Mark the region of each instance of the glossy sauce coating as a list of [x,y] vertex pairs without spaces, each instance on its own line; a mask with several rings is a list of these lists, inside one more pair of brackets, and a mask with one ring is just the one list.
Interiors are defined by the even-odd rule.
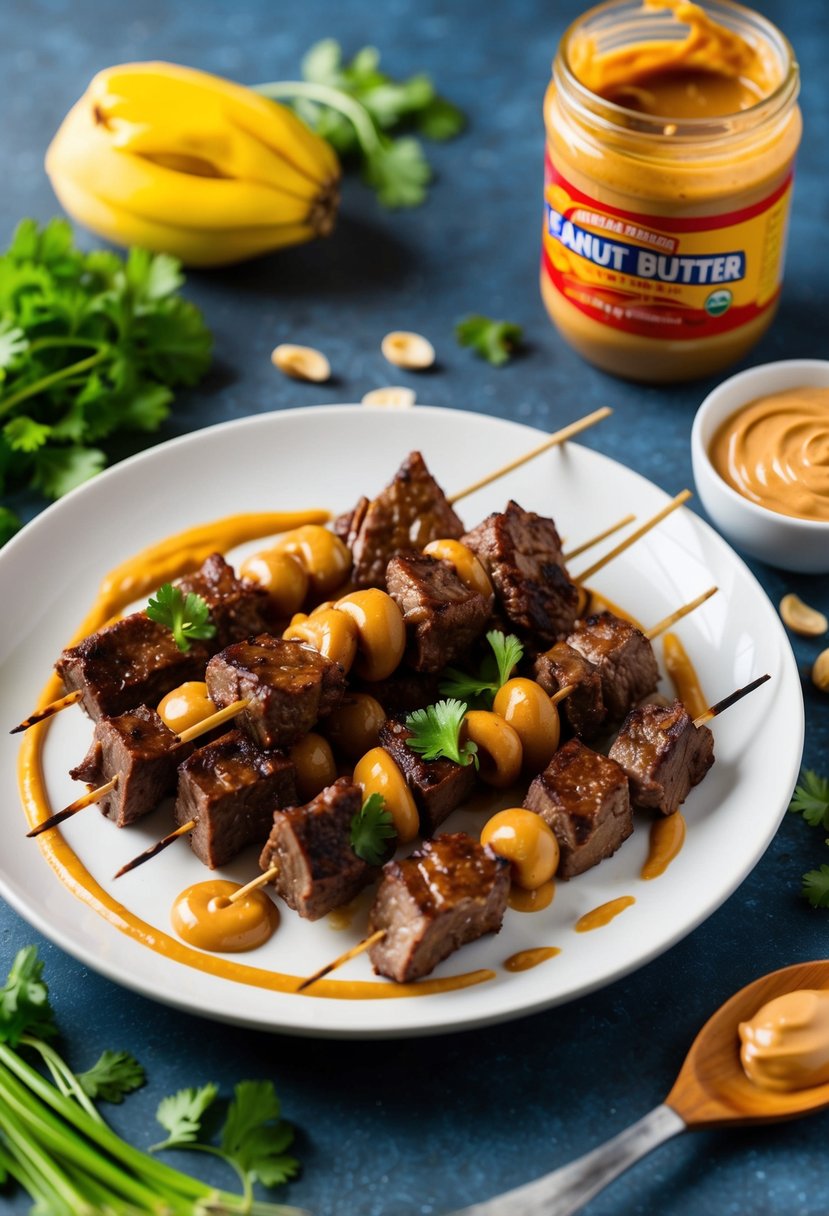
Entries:
[[829,387],[804,386],[758,399],[742,408],[725,421],[715,434],[709,452],[713,466],[726,483],[752,503],[784,515],[815,521],[829,521]]
[[635,898],[631,896],[623,896],[601,905],[580,917],[574,927],[576,932],[587,932],[605,926],[622,912],[635,903]]
[[640,873],[640,879],[650,880],[662,875],[682,849],[686,834],[686,823],[680,811],[675,811],[673,814],[656,818],[652,824],[650,830],[648,855]]
[[794,1091],[829,1082],[829,990],[802,989],[785,994],[763,1005],[750,1020],[738,1025],[741,1048],[740,1056],[744,1070],[751,1081],[761,1087],[776,1091]]
[[171,911],[171,919],[174,929],[183,940],[202,950],[224,953],[246,952],[262,945],[273,935],[279,923],[279,911],[263,890],[253,890],[234,903],[228,897],[241,888],[239,883],[215,879],[189,886],[177,896]]
[[696,671],[680,639],[674,633],[666,633],[663,640],[663,654],[666,671],[674,687],[677,698],[682,701],[691,718],[695,719],[702,715],[709,706],[709,702],[702,688]]
[[536,947],[520,951],[510,956],[504,961],[503,965],[506,970],[512,972],[519,972],[531,969],[561,953],[560,947]]
[[522,913],[531,913],[541,911],[550,906],[555,896],[556,885],[553,879],[532,890],[527,890],[516,885],[511,886],[508,898],[508,905],[512,910]]

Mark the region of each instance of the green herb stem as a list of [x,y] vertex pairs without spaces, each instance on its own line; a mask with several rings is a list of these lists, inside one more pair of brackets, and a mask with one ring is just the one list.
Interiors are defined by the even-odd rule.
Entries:
[[104,1121],[97,1109],[79,1083],[75,1075],[60,1055],[48,1043],[24,1034],[20,1041],[38,1052],[48,1068],[59,1091],[67,1097],[75,1099],[99,1124],[103,1125]]
[[71,336],[45,336],[33,340],[27,348],[27,353],[32,353],[42,349],[76,347],[81,347],[102,350],[108,345],[104,340]]
[[5,415],[17,405],[23,401],[37,395],[70,377],[85,373],[93,368],[109,357],[109,350],[100,348],[96,353],[82,360],[42,377],[33,383],[22,388],[0,401],[0,416]]
[[86,1201],[84,1197],[61,1173],[55,1166],[52,1154],[45,1152],[32,1133],[30,1121],[20,1117],[14,1106],[5,1099],[2,1103],[3,1127],[7,1142],[15,1151],[18,1161],[31,1180],[33,1176],[38,1179],[37,1190],[49,1191],[50,1216],[63,1216],[64,1212],[71,1216],[95,1216],[94,1210]]
[[339,112],[351,122],[364,152],[370,154],[382,146],[382,139],[372,118],[364,106],[345,92],[328,85],[309,81],[287,81],[283,82],[271,82],[254,86],[252,90],[274,100],[300,97],[329,107]]

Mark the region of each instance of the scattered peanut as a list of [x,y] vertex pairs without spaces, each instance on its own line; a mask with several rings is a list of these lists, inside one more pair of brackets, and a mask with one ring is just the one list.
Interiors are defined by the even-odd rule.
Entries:
[[822,691],[829,692],[829,647],[819,654],[813,665],[811,674],[813,683]]
[[425,370],[433,365],[436,357],[434,347],[424,336],[408,331],[393,331],[384,337],[381,344],[381,350],[385,358],[395,366],[411,370]]
[[398,386],[388,386],[375,389],[368,392],[360,399],[364,406],[396,409],[409,409],[414,406],[416,399],[416,392],[408,387]]
[[330,364],[326,356],[319,351],[309,347],[291,344],[280,344],[272,351],[271,360],[276,368],[291,378],[319,383],[327,381],[331,374]]
[[824,614],[812,608],[806,604],[795,594],[787,594],[780,602],[779,609],[781,617],[786,626],[799,635],[816,637],[826,633],[829,628],[829,622]]

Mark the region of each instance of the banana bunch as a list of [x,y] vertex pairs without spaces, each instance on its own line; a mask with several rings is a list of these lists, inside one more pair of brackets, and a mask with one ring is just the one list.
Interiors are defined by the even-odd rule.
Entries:
[[290,110],[240,85],[197,70],[161,62],[120,65],[98,73],[62,123],[46,154],[46,169],[61,204],[73,218],[110,242],[173,254],[188,266],[227,265],[331,232],[338,202],[339,164],[330,145],[307,128]]

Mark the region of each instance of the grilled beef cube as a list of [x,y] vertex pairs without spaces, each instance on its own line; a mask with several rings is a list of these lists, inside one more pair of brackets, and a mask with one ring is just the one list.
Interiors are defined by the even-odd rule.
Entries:
[[98,787],[117,777],[117,787],[98,803],[101,812],[122,828],[153,810],[163,798],[175,790],[177,767],[193,750],[192,744],[182,746],[177,735],[170,730],[155,711],[145,706],[115,717],[102,717],[96,722],[92,744],[80,765],[69,772],[71,777]]
[[380,728],[379,737],[381,745],[398,765],[412,793],[419,815],[422,836],[431,836],[440,824],[470,795],[476,784],[476,769],[473,763],[463,766],[445,758],[428,761],[409,747],[406,741],[413,734],[403,723],[390,719]]
[[634,708],[628,715],[608,755],[624,769],[629,779],[632,801],[635,806],[654,809],[667,816],[678,809],[692,788],[700,782],[714,763],[713,736],[707,725],[696,726],[681,701],[675,700],[666,707],[648,704]]
[[267,749],[289,746],[312,729],[317,722],[339,704],[345,688],[344,673],[339,665],[299,642],[280,639],[264,633],[253,639],[228,646],[208,662],[205,675],[210,698],[219,709],[237,700],[248,699],[248,705],[239,715],[239,722],[260,747]]
[[492,514],[461,540],[479,557],[495,588],[497,606],[509,622],[509,626],[536,649],[543,649],[571,630],[576,620],[578,603],[578,589],[570,580],[563,561],[560,538],[552,520],[524,510],[511,500],[503,513]]
[[593,663],[599,672],[608,725],[619,724],[634,705],[657,689],[659,672],[651,643],[639,629],[629,622],[608,612],[602,612],[580,621],[567,639],[568,644],[581,655]]
[[634,830],[627,776],[617,763],[583,745],[579,740],[572,739],[558,750],[545,770],[531,782],[523,806],[541,815],[557,838],[562,853],[557,876],[567,879],[583,872],[613,854]]
[[352,581],[357,588],[376,587],[385,590],[385,571],[390,558],[405,550],[420,549],[433,540],[444,538],[460,538],[464,527],[437,483],[429,472],[420,452],[411,452],[403,463],[390,484],[372,501],[357,503],[346,539],[353,556]]
[[278,751],[261,751],[242,731],[235,729],[194,752],[179,769],[178,788],[174,814],[178,826],[196,820],[190,836],[191,849],[203,863],[212,869],[227,864],[244,848],[251,844],[261,845],[268,835],[276,809],[294,804],[298,801],[294,764]]
[[336,517],[332,525],[334,533],[350,548],[356,536],[370,500],[366,496],[361,496],[354,508]]
[[559,642],[537,657],[534,666],[534,678],[551,697],[567,686],[573,690],[558,704],[574,734],[584,739],[594,738],[599,732],[606,716],[599,671],[591,662],[565,642]]
[[437,672],[464,655],[485,631],[490,618],[493,597],[486,598],[466,585],[450,563],[419,553],[406,553],[393,557],[388,564],[386,574],[387,590],[402,612],[408,636],[408,661],[415,670],[421,672]]
[[379,701],[389,717],[433,704],[439,699],[439,681],[436,673],[416,673],[405,667],[401,667],[386,679],[372,682],[349,679],[349,687],[369,694]]
[[208,557],[197,571],[179,580],[178,585],[184,595],[191,592],[203,597],[208,607],[211,621],[216,627],[216,635],[210,642],[213,653],[233,643],[257,635],[268,629],[272,618],[269,596],[265,589],[250,581],[237,579],[233,569],[218,552]]
[[169,692],[186,681],[201,679],[211,652],[206,643],[195,641],[187,653],[180,651],[169,628],[151,621],[144,613],[133,613],[111,624],[63,651],[55,667],[68,691],[80,690],[83,695],[80,703],[89,716],[96,721],[103,716],[114,717],[143,704],[156,704]]
[[376,877],[378,870],[357,856],[351,846],[351,826],[354,816],[360,812],[363,801],[362,789],[345,778],[340,778],[305,805],[294,805],[275,812],[271,831],[260,858],[260,867],[264,872],[276,865],[278,874],[272,880],[278,895],[303,918],[315,921],[351,900]]
[[386,935],[369,950],[375,972],[400,982],[410,982],[430,973],[437,964],[462,945],[501,928],[510,885],[509,863],[462,832],[425,841],[408,859],[388,862],[369,917],[368,934],[384,929]]

